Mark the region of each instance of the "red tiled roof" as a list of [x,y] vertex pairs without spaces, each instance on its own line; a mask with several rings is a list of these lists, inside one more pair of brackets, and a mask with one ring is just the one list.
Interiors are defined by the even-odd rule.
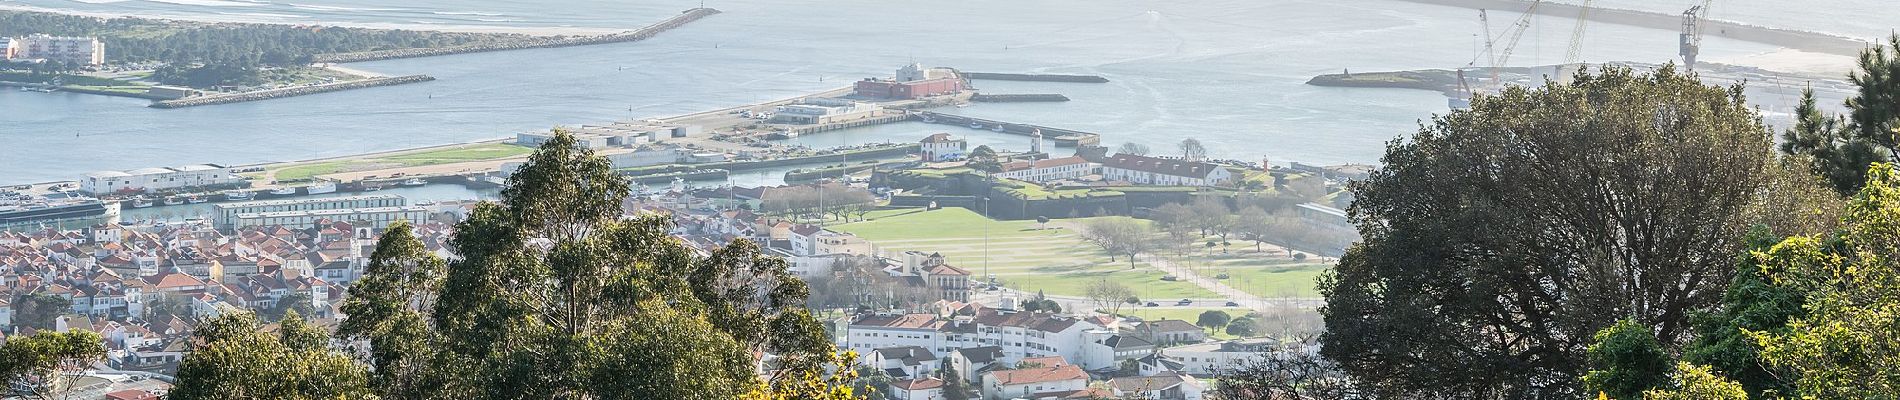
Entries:
[[942,379],[926,377],[921,379],[897,381],[891,383],[892,386],[903,390],[919,390],[932,389],[942,387],[945,383]]
[[855,326],[872,326],[896,328],[929,328],[933,329],[942,322],[937,320],[934,314],[907,314],[894,316],[880,315],[871,315],[863,317],[851,324]]
[[1103,163],[1104,168],[1115,168],[1147,172],[1174,176],[1197,177],[1204,177],[1214,170],[1219,167],[1213,164],[1126,154],[1117,153]]
[[1086,372],[1077,366],[1064,364],[1059,366],[997,371],[991,372],[992,379],[999,385],[1015,385],[1072,380],[1086,380]]

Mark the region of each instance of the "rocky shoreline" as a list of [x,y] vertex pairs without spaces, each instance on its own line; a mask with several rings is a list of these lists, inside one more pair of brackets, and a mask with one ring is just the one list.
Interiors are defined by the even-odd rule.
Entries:
[[431,81],[436,79],[426,75],[410,75],[406,76],[376,78],[311,86],[294,87],[223,95],[212,95],[181,99],[155,102],[148,107],[166,109],[255,101],[363,88],[395,85]]
[[343,63],[470,53],[494,51],[575,46],[640,41],[705,17],[721,13],[715,8],[693,8],[666,20],[637,30],[621,33],[593,36],[571,37],[545,37],[517,42],[458,46],[434,48],[401,49],[319,55],[314,57],[314,63]]

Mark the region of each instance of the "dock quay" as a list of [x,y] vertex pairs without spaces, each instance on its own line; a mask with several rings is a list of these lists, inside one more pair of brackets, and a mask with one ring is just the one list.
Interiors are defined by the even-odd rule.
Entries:
[[997,126],[1002,128],[999,132],[1027,136],[1040,129],[1046,139],[1051,141],[1058,147],[1096,146],[1100,144],[1100,134],[1087,132],[1029,124],[1022,124],[927,111],[917,111],[910,114],[920,122],[967,126],[973,124],[977,124],[994,131]]
[[891,114],[849,121],[799,127],[786,130],[791,136],[846,129],[899,122],[910,120],[911,116],[907,113]]
[[410,75],[406,76],[375,78],[310,86],[293,87],[222,95],[210,95],[174,100],[157,101],[148,106],[153,108],[168,109],[253,101],[331,92],[372,87],[385,86],[431,81],[436,79],[426,75]]
[[1094,75],[1035,74],[1001,73],[973,72],[960,72],[965,79],[976,80],[997,80],[1020,81],[1063,82],[1084,83],[1106,83],[1110,81],[1106,78]]
[[973,102],[991,102],[996,103],[1019,102],[1065,102],[1071,100],[1064,95],[1060,94],[976,94],[969,99]]
[[720,13],[718,9],[700,7],[686,10],[680,14],[657,23],[632,31],[603,35],[575,37],[546,37],[523,41],[433,48],[399,49],[319,55],[314,57],[314,61],[320,63],[343,63],[458,54],[493,51],[577,46],[638,41],[650,38],[658,34],[706,17]]

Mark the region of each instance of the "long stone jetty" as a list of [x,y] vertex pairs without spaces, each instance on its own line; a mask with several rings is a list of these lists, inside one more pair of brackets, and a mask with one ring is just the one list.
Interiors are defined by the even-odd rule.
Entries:
[[406,76],[376,78],[318,85],[275,89],[222,95],[211,95],[181,99],[154,102],[148,107],[166,109],[244,102],[305,95],[363,88],[431,81],[436,78],[425,75],[410,75]]
[[632,31],[603,35],[572,37],[543,37],[519,41],[431,48],[398,49],[318,55],[313,58],[317,63],[342,63],[469,53],[508,50],[561,47],[640,41],[705,17],[721,13],[714,8],[693,8],[658,23]]
[[965,79],[978,80],[1038,81],[1053,82],[1098,83],[1110,82],[1107,78],[1094,75],[1035,74],[1003,73],[975,72],[962,72],[961,74]]

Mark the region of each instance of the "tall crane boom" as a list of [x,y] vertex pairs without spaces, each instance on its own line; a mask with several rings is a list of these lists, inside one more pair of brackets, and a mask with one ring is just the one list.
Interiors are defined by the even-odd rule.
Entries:
[[1682,25],[1679,37],[1679,54],[1683,59],[1686,70],[1693,71],[1695,68],[1697,55],[1699,54],[1704,27],[1704,23],[1708,17],[1713,0],[1704,0],[1701,5],[1691,7],[1682,14]]
[[1565,64],[1576,64],[1581,62],[1582,42],[1586,32],[1587,20],[1593,0],[1584,0],[1580,5],[1580,9],[1573,30],[1565,60]]

